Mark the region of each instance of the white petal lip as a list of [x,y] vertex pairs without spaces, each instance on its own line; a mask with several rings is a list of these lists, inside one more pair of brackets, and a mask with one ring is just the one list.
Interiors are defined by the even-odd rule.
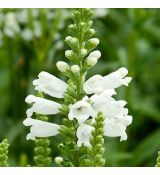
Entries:
[[30,118],[28,118],[24,120],[23,124],[26,126],[31,126],[30,131],[31,132],[27,135],[26,139],[27,137],[27,140],[32,139],[30,140],[35,140],[37,136],[38,137],[49,137],[54,136],[58,134],[59,134],[59,132],[60,126],[56,124],[51,123],[38,120]]
[[27,115],[27,117],[31,117],[32,116],[34,112],[39,114],[46,115],[56,114],[59,113],[59,110],[61,106],[60,104],[53,101],[47,100],[43,98],[34,96],[35,95],[30,95],[26,97],[25,101],[30,104],[32,104],[32,107],[30,108],[26,111]]
[[120,137],[120,141],[127,140],[127,136],[126,131],[127,126],[131,124],[132,122],[132,116],[126,115],[127,116],[120,115],[118,116],[117,117],[117,118],[108,119],[106,118],[104,122],[104,134],[105,136],[114,137]]
[[90,141],[91,133],[94,128],[91,126],[84,123],[80,125],[77,130],[76,134],[78,139],[77,146],[79,147],[83,146],[81,145],[84,144],[84,146],[89,147],[91,147]]
[[97,93],[101,92],[100,93],[104,90],[102,86],[102,81],[103,77],[100,75],[95,75],[93,76],[85,82],[83,87],[84,91],[88,94]]
[[120,87],[122,85],[128,86],[128,85],[132,79],[131,77],[124,77],[128,74],[128,70],[126,68],[122,67],[123,68],[120,68],[116,71],[110,74],[103,77],[100,75],[95,75],[87,80],[84,84],[84,88],[83,86],[84,91],[88,94],[92,94],[94,93],[99,94],[104,92],[105,90],[110,89],[114,89]]
[[35,90],[37,90],[44,93],[56,98],[63,98],[63,96],[66,91],[68,87],[67,83],[65,83],[65,82],[50,74],[46,72],[42,71],[38,76],[40,78],[33,81],[33,85],[35,86]]

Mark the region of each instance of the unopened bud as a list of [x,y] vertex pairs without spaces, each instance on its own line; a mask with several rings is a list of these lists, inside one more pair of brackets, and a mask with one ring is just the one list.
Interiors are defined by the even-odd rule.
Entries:
[[78,50],[79,46],[79,40],[77,38],[69,36],[67,36],[65,40],[66,43],[74,50]]
[[73,52],[72,50],[69,50],[65,51],[65,55],[68,59],[69,58],[72,56]]
[[93,38],[89,40],[88,40],[87,44],[86,42],[85,48],[89,51],[93,50],[99,43],[99,39],[97,38]]
[[93,38],[89,40],[90,43],[97,46],[99,43],[99,39],[97,38]]
[[71,36],[67,36],[65,39],[66,42],[71,42],[69,41],[73,38]]
[[56,157],[55,160],[56,164],[60,165],[63,161],[63,158],[61,157]]
[[97,50],[92,52],[89,54],[89,58],[91,56],[92,57],[96,57],[98,60],[101,56],[101,52]]
[[76,73],[80,71],[80,67],[78,65],[74,65],[71,67],[71,71],[74,73]]
[[87,55],[87,50],[85,49],[81,49],[80,53],[81,57],[83,57]]
[[86,59],[88,65],[90,66],[94,66],[97,62],[97,58],[95,57],[87,57],[87,61]]
[[70,70],[70,66],[65,62],[61,61],[58,61],[56,65],[58,69],[62,72],[67,72],[65,71]]

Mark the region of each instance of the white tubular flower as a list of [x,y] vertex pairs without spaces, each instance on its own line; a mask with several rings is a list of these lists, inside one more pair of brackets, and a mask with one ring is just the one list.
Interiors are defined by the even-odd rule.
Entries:
[[40,78],[33,81],[33,85],[35,86],[35,90],[39,90],[37,91],[42,92],[49,95],[53,97],[59,98],[63,98],[63,96],[66,91],[68,87],[67,83],[65,83],[65,82],[50,74],[46,72],[42,72],[37,76]]
[[83,88],[86,93],[89,94],[94,94],[92,93],[98,94],[104,91],[104,89],[102,81],[103,77],[100,75],[95,75],[93,76],[87,80],[84,84]]
[[30,131],[31,132],[27,135],[26,139],[29,140],[29,139],[34,140],[37,138],[35,137],[49,137],[54,136],[58,134],[59,134],[59,132],[60,126],[56,124],[51,123],[38,120],[30,118],[28,118],[24,120],[23,124],[26,126],[31,126]]
[[68,116],[70,120],[73,120],[73,118],[76,118],[79,124],[81,124],[85,122],[91,115],[92,117],[95,116],[95,113],[93,109],[89,103],[84,100],[82,100],[75,103],[76,104],[71,104],[69,107],[70,110]]
[[33,95],[29,95],[25,100],[27,103],[32,104],[33,104],[31,108],[30,108],[26,111],[27,115],[27,117],[31,117],[32,116],[34,112],[39,114],[46,115],[56,114],[58,113],[61,106],[60,104],[49,100],[47,100],[43,98],[37,97]]
[[104,122],[104,135],[110,137],[120,137],[120,141],[127,140],[127,136],[126,131],[127,126],[131,124],[132,122],[132,116],[128,116],[128,115],[126,116],[119,116],[118,118],[112,119],[108,119],[106,118]]
[[56,64],[57,68],[62,72],[67,72],[65,71],[70,70],[70,66],[65,62],[61,61],[58,61]]
[[113,90],[106,90],[105,92],[99,95],[94,95],[90,97],[92,98],[90,98],[92,106],[97,113],[100,112],[102,112],[104,116],[104,117],[108,118],[112,118],[116,117],[116,116],[121,114],[122,115],[127,115],[128,113],[128,109],[123,107],[127,104],[126,101],[122,100],[117,100],[119,101],[114,100],[114,98],[110,97],[115,94],[115,91]]
[[77,146],[79,147],[83,146],[81,145],[84,144],[84,146],[89,147],[91,147],[90,141],[91,133],[94,128],[91,126],[84,123],[80,125],[77,130],[76,134],[78,139]]
[[76,73],[80,71],[80,67],[78,65],[75,65],[71,66],[71,71],[74,73]]
[[87,80],[84,84],[84,88],[83,86],[84,91],[88,94],[94,94],[92,93],[98,94],[102,93],[107,89],[114,89],[120,87],[122,85],[128,86],[128,85],[132,78],[130,77],[124,77],[128,74],[128,70],[127,69],[122,67],[116,71],[108,75],[103,77],[100,75],[95,75]]

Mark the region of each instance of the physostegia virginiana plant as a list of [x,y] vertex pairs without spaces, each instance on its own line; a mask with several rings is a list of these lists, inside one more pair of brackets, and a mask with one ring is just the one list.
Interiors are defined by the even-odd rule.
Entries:
[[[52,75],[43,71],[39,73],[38,78],[32,82],[37,92],[37,96],[33,95],[27,95],[26,102],[32,106],[27,111],[27,117],[23,122],[25,126],[30,126],[30,132],[27,136],[27,140],[36,140],[35,154],[34,159],[37,166],[49,166],[52,162],[50,154],[51,150],[48,137],[55,137],[60,134],[63,138],[63,142],[58,145],[61,155],[55,158],[55,161],[58,166],[105,166],[105,160],[103,156],[105,150],[104,145],[104,137],[120,137],[120,141],[127,140],[126,127],[132,123],[132,116],[128,115],[128,109],[124,106],[128,103],[123,100],[115,100],[113,96],[116,95],[116,89],[123,85],[128,86],[131,80],[131,77],[126,77],[128,73],[127,69],[123,67],[108,75],[103,76],[97,74],[86,80],[86,75],[90,68],[96,65],[97,62],[101,56],[101,52],[95,49],[99,43],[99,39],[94,37],[95,31],[92,27],[93,22],[92,19],[93,12],[89,9],[79,9],[74,11],[72,18],[73,18],[73,24],[69,25],[70,36],[65,37],[65,41],[70,48],[65,52],[65,56],[68,60],[66,62],[60,61],[56,63],[58,70],[62,72],[68,79],[67,83]],[[61,124],[52,123],[47,120],[57,114],[61,114]],[[54,97],[55,100],[48,100],[47,95]],[[36,118],[32,115],[36,112]]]

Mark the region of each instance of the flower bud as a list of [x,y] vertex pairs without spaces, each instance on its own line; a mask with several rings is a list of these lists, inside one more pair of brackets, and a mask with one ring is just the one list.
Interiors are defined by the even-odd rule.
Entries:
[[90,66],[94,66],[97,62],[97,58],[95,57],[90,57],[92,56],[86,58],[88,59],[86,60],[88,65]]
[[71,71],[74,73],[76,73],[80,71],[80,67],[78,65],[74,65],[71,67]]
[[74,50],[78,50],[79,46],[79,40],[77,38],[69,36],[67,36],[65,40],[66,43]]
[[77,28],[75,24],[72,24],[68,26],[68,27],[71,32],[75,32]]
[[63,162],[63,158],[61,157],[56,157],[55,160],[56,164],[59,165]]
[[73,50],[67,50],[65,53],[65,57],[74,62],[77,62],[78,58],[76,54],[75,54]]
[[94,29],[90,29],[86,31],[84,37],[85,40],[87,40],[93,36],[95,34],[95,30]]
[[87,55],[87,50],[85,49],[81,49],[80,54],[81,57],[83,57]]
[[92,52],[89,54],[89,56],[94,57],[96,57],[98,60],[101,56],[101,52],[97,50]]
[[70,42],[70,41],[72,37],[71,36],[67,36],[65,39],[66,42]]
[[58,69],[62,72],[67,72],[65,71],[70,70],[70,66],[65,62],[61,61],[58,61],[56,65]]
[[85,46],[85,48],[89,51],[93,50],[99,43],[99,39],[97,38],[93,38],[89,40],[88,40]]
[[65,56],[68,58],[70,58],[72,56],[73,52],[73,50],[66,50],[65,52]]

